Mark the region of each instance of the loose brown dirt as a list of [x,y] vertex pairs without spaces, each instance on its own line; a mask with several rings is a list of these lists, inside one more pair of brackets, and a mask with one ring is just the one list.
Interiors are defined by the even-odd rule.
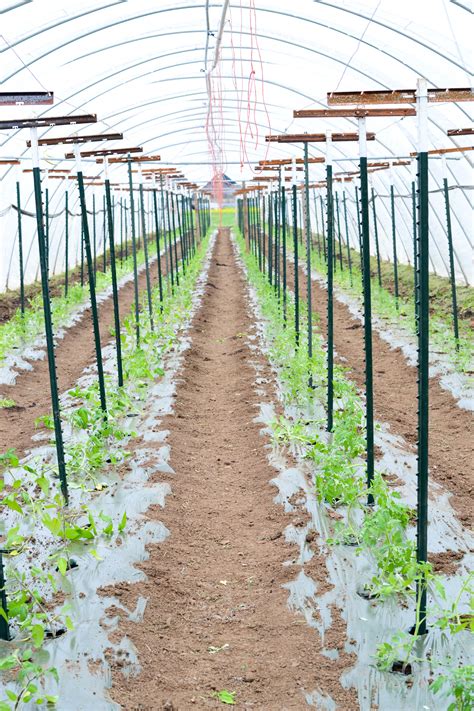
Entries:
[[[35,431],[35,420],[51,411],[48,363],[46,357],[42,360],[31,362],[33,369],[29,371],[19,371],[15,384],[11,386],[0,385],[0,398],[14,399],[15,407],[0,409],[0,453],[11,447],[16,449],[18,455],[23,456],[32,446],[31,438]],[[95,351],[91,319],[91,311],[88,309],[83,312],[81,319],[66,332],[65,337],[58,341],[55,348],[59,393],[64,392],[71,388],[82,374],[85,367],[95,362]],[[102,347],[110,340],[114,322],[113,300],[111,295],[98,306]],[[121,319],[127,316],[134,302],[134,285],[133,280],[123,285],[119,292]],[[150,273],[152,286],[158,282],[157,261],[150,266]],[[139,276],[139,289],[142,293],[146,288],[146,275],[144,269]],[[166,273],[165,257],[161,256],[162,272]]]
[[[149,547],[150,558],[141,566],[148,580],[107,588],[106,594],[116,596],[127,609],[134,609],[138,595],[149,599],[142,624],[122,618],[117,634],[119,639],[125,632],[137,649],[142,671],[138,677],[124,677],[120,662],[110,658],[113,674],[112,696],[126,711],[142,711],[223,707],[212,694],[223,688],[236,693],[236,707],[271,710],[304,709],[306,704],[303,692],[318,690],[333,697],[339,708],[350,711],[358,709],[357,696],[341,687],[339,677],[352,660],[344,650],[346,630],[338,609],[333,609],[333,624],[326,636],[326,646],[340,652],[337,661],[323,656],[319,635],[287,607],[287,593],[281,585],[296,576],[298,568],[283,565],[296,551],[286,543],[282,530],[302,513],[285,514],[281,506],[274,503],[275,489],[268,482],[276,473],[268,464],[264,440],[255,421],[259,403],[254,389],[255,371],[249,361],[256,357],[246,344],[246,335],[253,330],[244,290],[244,280],[233,253],[228,232],[223,230],[217,239],[204,296],[191,330],[192,346],[187,353],[176,394],[175,414],[164,419],[162,426],[170,430],[172,491],[163,510],[149,509],[147,517],[164,522],[171,534],[163,545]],[[310,563],[312,576],[323,593],[328,587],[325,559],[317,553]]]
[[[431,378],[429,391],[430,405],[430,473],[433,480],[443,484],[452,495],[450,501],[460,520],[465,526],[472,526],[473,520],[472,496],[474,488],[472,472],[472,417],[470,413],[459,408],[451,394],[442,389],[437,378]],[[393,349],[373,330],[374,391],[375,413],[378,420],[390,425],[390,431],[405,438],[407,442],[415,446],[417,438],[417,369],[408,364],[401,349]],[[334,342],[340,362],[349,368],[349,376],[362,391],[365,387],[364,369],[363,328],[359,321],[355,320],[345,305],[334,299]],[[313,311],[320,317],[317,326],[325,337],[327,333],[327,293],[318,283],[312,281],[312,299]],[[306,300],[306,276],[300,268],[300,298]],[[294,289],[294,266],[288,263],[288,281],[290,288]]]

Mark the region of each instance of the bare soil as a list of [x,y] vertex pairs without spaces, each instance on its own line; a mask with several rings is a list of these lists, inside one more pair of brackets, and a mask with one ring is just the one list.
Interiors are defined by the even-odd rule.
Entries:
[[[450,501],[460,520],[465,526],[472,526],[473,520],[472,496],[474,488],[474,480],[472,472],[473,449],[472,444],[472,415],[459,407],[452,395],[441,387],[437,378],[431,378],[429,384],[430,414],[430,474],[433,480],[443,484],[452,495]],[[374,389],[375,415],[380,422],[386,422],[393,433],[401,436],[414,447],[417,440],[417,370],[408,364],[401,349],[393,349],[373,330]],[[340,362],[349,369],[349,376],[362,391],[365,387],[364,368],[363,328],[360,322],[355,319],[345,305],[334,299],[334,342]],[[313,311],[320,317],[316,325],[325,338],[327,331],[327,292],[318,283],[312,281],[312,299]],[[306,276],[300,268],[300,299],[306,300]],[[294,266],[288,262],[288,285],[294,289]]]
[[[126,711],[150,711],[160,709],[224,708],[212,694],[223,689],[236,693],[236,707],[275,710],[307,708],[303,693],[317,689],[332,696],[339,708],[354,711],[359,707],[355,693],[341,688],[340,675],[353,659],[343,650],[347,631],[338,609],[333,609],[333,623],[325,638],[326,648],[337,649],[340,657],[332,661],[322,654],[320,635],[287,607],[288,592],[281,585],[295,577],[300,569],[283,563],[295,557],[295,548],[286,543],[283,533],[286,524],[301,522],[302,512],[287,514],[274,501],[276,490],[269,482],[276,473],[266,460],[265,441],[255,421],[259,404],[255,389],[254,354],[246,344],[246,334],[253,332],[242,273],[236,263],[227,229],[222,229],[217,240],[203,300],[191,329],[192,345],[186,355],[177,390],[174,415],[165,418],[160,426],[170,431],[172,491],[163,510],[150,508],[146,516],[162,521],[171,533],[164,544],[149,547],[150,558],[140,566],[147,575],[147,581],[108,587],[105,593],[116,596],[125,607],[133,610],[139,595],[148,599],[143,622],[136,624],[122,616],[116,636],[128,635],[137,649],[142,672],[138,677],[124,676],[121,661],[110,657],[113,675],[112,697]],[[328,589],[325,559],[318,552],[310,563],[310,573],[322,593]],[[122,611],[114,606],[113,615]]]

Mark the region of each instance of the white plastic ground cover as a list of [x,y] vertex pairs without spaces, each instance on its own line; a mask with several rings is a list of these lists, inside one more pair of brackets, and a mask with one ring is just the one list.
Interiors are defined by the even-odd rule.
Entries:
[[[161,522],[146,521],[144,514],[151,505],[164,506],[172,487],[173,471],[168,462],[171,451],[166,443],[168,431],[158,428],[162,419],[172,412],[178,373],[191,342],[188,333],[194,315],[202,301],[216,235],[211,236],[206,255],[193,292],[191,307],[176,344],[164,358],[164,376],[149,387],[147,398],[140,412],[121,423],[124,429],[137,433],[138,444],[127,462],[129,467],[123,476],[112,470],[100,475],[107,486],[87,503],[95,518],[102,512],[112,518],[115,528],[126,510],[127,527],[118,546],[115,535],[112,539],[99,539],[93,543],[101,560],[94,559],[81,545],[73,554],[79,566],[68,572],[65,587],[75,629],[45,644],[43,664],[58,668],[59,689],[50,681],[50,694],[59,693],[58,711],[118,711],[119,705],[111,701],[107,691],[111,685],[111,673],[105,650],[112,650],[113,657],[122,661],[123,674],[134,676],[140,674],[140,662],[135,647],[126,636],[117,643],[109,641],[109,635],[117,629],[120,618],[106,614],[110,606],[123,611],[129,620],[141,622],[148,601],[140,596],[134,610],[125,609],[119,599],[100,593],[101,589],[125,581],[141,581],[145,576],[136,566],[148,557],[146,545],[166,542],[169,532]],[[49,535],[43,540],[36,542],[32,558],[39,567],[56,548],[56,541]],[[36,457],[55,462],[55,448],[49,444],[36,447],[20,464],[33,463]],[[112,374],[117,373],[114,343],[103,347],[104,370]],[[88,386],[96,375],[95,366],[90,365],[78,381],[78,386]],[[70,509],[77,509],[82,496],[76,488],[70,487]],[[19,556],[14,560],[20,569],[28,570],[30,562],[27,557]],[[16,521],[14,513],[7,510],[4,524],[7,531]],[[150,479],[157,471],[169,477],[170,481],[150,483]],[[69,394],[62,394],[61,401],[63,411],[71,407]],[[25,711],[33,711],[37,706],[31,703],[22,705]],[[163,445],[157,448],[147,445],[151,442]],[[71,432],[65,431],[65,440],[71,437]],[[2,679],[0,691],[5,687]]]
[[[293,109],[325,107],[327,91],[414,88],[417,77],[425,77],[430,87],[465,87],[470,85],[471,13],[468,1],[426,0],[360,0],[244,0],[231,0],[224,28],[215,97],[223,109],[218,114],[224,158],[223,169],[234,181],[249,180],[258,159],[302,156],[301,145],[265,144],[264,136],[269,133],[355,130],[354,119],[305,120],[292,118]],[[212,177],[206,123],[208,111],[205,48],[208,40],[208,65],[212,59],[224,0],[139,0],[127,1],[0,0],[0,84],[3,91],[45,89],[55,91],[55,106],[0,108],[0,118],[25,117],[35,113],[45,116],[90,112],[99,116],[93,132],[122,131],[127,145],[142,145],[147,153],[160,153],[163,164],[182,166],[189,180],[204,184]],[[449,157],[447,164],[458,280],[474,279],[469,260],[472,243],[472,160],[469,153]],[[368,144],[369,158],[407,156],[416,148],[416,118],[368,120],[368,129],[376,132],[376,140]],[[11,287],[18,271],[15,211],[4,212],[15,200],[16,169],[0,165],[0,232],[3,241],[0,262],[0,290],[5,289],[6,271],[12,252]],[[468,104],[430,104],[428,148],[469,146],[471,137],[448,137],[445,131],[469,126],[472,107]],[[430,193],[432,268],[444,275],[448,264],[442,192]],[[411,253],[410,198],[395,198],[401,262]],[[0,157],[19,157],[30,168],[30,159],[25,143],[28,131],[0,131]],[[335,171],[357,169],[357,145],[350,143],[334,144]],[[379,201],[379,215],[385,227],[380,234],[382,254],[391,256],[388,200],[385,196]],[[42,167],[68,168],[72,164],[64,160],[64,148],[54,146],[42,152]],[[395,195],[408,195],[413,172],[412,167],[394,168]],[[18,172],[24,208],[33,212],[32,177]],[[40,130],[40,137],[90,133],[87,125]],[[438,192],[442,187],[442,160],[430,159],[430,189]],[[374,174],[375,191],[383,197],[389,193],[389,170]],[[63,188],[51,185],[51,212],[59,212],[64,205]],[[25,245],[34,244],[34,220],[25,217]],[[111,181],[126,182],[126,167],[111,165]],[[324,165],[310,166],[310,181],[324,179]],[[85,170],[101,176],[103,167],[84,161]],[[310,156],[323,154],[323,144],[310,145]],[[71,255],[75,255],[80,233],[75,225]],[[54,245],[59,244],[62,219],[55,228]],[[350,219],[355,222],[355,204],[349,199]],[[37,263],[36,245],[30,258]],[[89,206],[92,187],[87,189]]]
[[[284,530],[285,540],[298,546],[299,554],[285,563],[295,572],[291,581],[283,586],[289,591],[288,603],[290,608],[303,616],[307,624],[314,628],[323,641],[332,621],[332,606],[339,608],[347,625],[347,640],[344,651],[358,655],[354,665],[346,670],[340,680],[345,688],[355,687],[360,711],[370,711],[374,704],[383,711],[395,709],[425,709],[429,711],[446,711],[446,698],[431,692],[428,680],[432,674],[427,663],[414,663],[413,684],[407,685],[404,675],[381,672],[375,668],[374,655],[378,645],[390,640],[392,634],[410,628],[414,621],[414,604],[401,605],[392,599],[375,603],[360,596],[358,592],[375,573],[374,565],[368,556],[357,554],[354,547],[343,545],[328,546],[325,542],[330,532],[330,520],[327,506],[317,500],[314,487],[315,472],[314,465],[304,457],[304,449],[296,446],[289,451],[274,443],[268,450],[269,462],[279,473],[271,482],[277,489],[275,500],[291,513],[297,505],[309,514],[309,523],[297,528],[291,524]],[[464,528],[458,520],[449,502],[449,494],[443,487],[431,481],[429,491],[429,550],[433,553],[455,550],[463,552],[458,574],[443,577],[448,599],[455,599],[474,562],[472,533]],[[416,506],[416,458],[404,438],[392,435],[387,426],[376,423],[375,442],[382,454],[377,464],[377,470],[396,477],[402,501],[412,507]],[[290,420],[300,416],[310,423],[324,416],[324,403],[319,400],[316,390],[307,411],[299,413],[294,406],[286,404],[278,370],[273,363],[274,380],[270,382],[262,374],[262,367],[255,361],[257,395],[264,398],[257,421],[262,424],[262,433],[271,435],[276,416],[275,404],[268,401],[270,387],[276,395],[285,414]],[[431,653],[444,659],[450,659],[452,664],[468,663],[474,651],[471,635],[466,631],[450,638],[438,629],[432,629],[418,651],[420,659]],[[249,346],[268,360],[272,338],[271,326],[262,315],[255,290],[249,283],[248,294],[250,309],[256,324],[256,333],[249,336]],[[305,538],[314,531],[318,534],[320,552],[326,556],[328,576],[332,589],[322,595],[318,594],[318,585],[304,567],[315,554]],[[324,711],[335,711],[337,706],[334,700],[317,688],[304,690],[304,699],[308,705]],[[326,646],[323,653],[330,658],[338,658],[339,651]],[[313,424],[315,436],[324,438],[328,434]],[[242,269],[246,271],[234,240],[234,248]],[[364,462],[359,460],[359,475],[364,473]],[[468,595],[461,597],[467,610],[469,606]],[[411,526],[408,536],[415,537],[415,527]]]
[[[22,346],[8,353],[0,366],[0,384],[13,385],[16,381],[18,371],[34,369],[31,361],[43,360],[46,356],[46,340],[43,332],[32,341],[27,338]],[[88,300],[74,308],[65,321],[54,332],[54,338],[55,342],[64,338],[70,328],[81,321],[85,313],[90,307],[90,300]],[[100,304],[112,296],[112,284],[97,295],[97,303]],[[116,282],[119,290],[134,279],[133,270]],[[137,267],[137,273],[141,274],[146,268],[145,262]],[[157,260],[156,255],[149,257],[148,263],[151,267]],[[161,250],[161,256],[165,255],[165,250]]]

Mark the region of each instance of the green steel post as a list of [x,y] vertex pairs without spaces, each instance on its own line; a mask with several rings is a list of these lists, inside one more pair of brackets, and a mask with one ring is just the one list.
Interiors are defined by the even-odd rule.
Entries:
[[64,296],[67,297],[68,296],[69,266],[69,194],[66,188],[65,195],[65,283]]
[[3,560],[3,553],[0,549],[0,611],[5,614],[0,614],[0,639],[6,641],[11,641],[8,619],[8,609],[5,585],[5,580]]
[[58,469],[61,490],[66,503],[68,503],[68,492],[63,440],[61,424],[59,398],[55,359],[52,321],[46,252],[41,187],[41,178],[38,155],[37,128],[31,128],[31,139],[33,158],[33,172],[36,214],[41,277],[43,305],[50,385]]
[[159,291],[160,305],[162,310],[163,298],[163,286],[162,281],[161,258],[160,231],[158,210],[157,197],[157,193],[156,189],[153,189],[153,200],[155,223],[155,234],[157,254],[157,263],[158,273]]
[[[163,176],[164,175],[160,174],[160,188],[161,202],[162,224],[162,228],[164,245],[167,289],[168,287],[168,294],[169,292],[170,273],[169,260],[168,246],[167,239],[168,228],[166,220],[165,197],[163,180]],[[174,277],[171,269],[171,277],[174,281]],[[166,198],[166,206],[167,204],[167,196]]]
[[272,285],[273,271],[273,208],[272,195],[270,191],[268,198],[268,278],[270,285]]
[[379,287],[382,287],[381,263],[378,234],[378,225],[377,221],[375,193],[373,186],[371,189],[372,207],[373,217],[374,231],[375,245],[376,249],[377,269],[378,281]]
[[16,183],[17,209],[18,232],[19,254],[20,287],[20,304],[21,314],[23,317],[25,308],[24,287],[24,275],[23,252],[22,218],[20,192],[20,184],[18,180]]
[[396,218],[395,211],[394,188],[393,182],[391,182],[390,187],[391,216],[392,238],[393,258],[394,262],[393,266],[394,270],[394,277],[395,299],[396,307],[398,311],[399,305],[398,301],[399,299],[398,270],[397,248],[396,237]]
[[171,192],[171,206],[172,224],[174,245],[174,255],[175,273],[176,285],[179,286],[179,265],[177,249],[177,234],[176,229],[175,206],[174,194],[175,193]]
[[125,259],[126,261],[128,258],[128,242],[129,244],[128,235],[128,226],[127,211],[128,213],[129,209],[127,206],[126,200],[125,199],[124,210],[124,233],[125,243],[124,247]]
[[336,203],[336,217],[337,221],[338,241],[339,255],[340,269],[342,272],[343,268],[342,247],[342,238],[341,233],[340,218],[339,201],[338,192],[336,191],[335,199]]
[[293,240],[294,262],[294,288],[295,310],[295,336],[296,346],[299,347],[300,339],[299,301],[300,300],[299,287],[299,267],[298,244],[298,220],[297,197],[297,186],[295,182],[292,186],[292,202],[293,224]]
[[80,284],[82,288],[84,285],[84,244],[83,225],[81,220],[81,235],[80,256],[81,260],[80,267]]
[[419,335],[419,308],[418,310],[419,303],[418,299],[419,295],[419,283],[418,254],[419,248],[418,241],[417,218],[417,209],[416,186],[414,179],[412,182],[412,219],[413,223],[412,227],[413,235],[413,248],[414,266],[413,270],[414,278],[414,310],[416,334]]
[[326,220],[325,219],[324,211],[323,198],[321,194],[320,196],[320,208],[321,214],[322,230],[323,246],[323,250],[324,260],[327,261],[327,250],[326,243],[325,224]]
[[363,260],[362,237],[362,233],[360,215],[360,205],[359,192],[357,186],[355,186],[355,196],[356,208],[357,220],[358,234],[359,246],[360,268],[363,281]]
[[287,319],[287,257],[286,234],[287,223],[286,218],[286,192],[284,184],[281,189],[281,207],[282,219],[281,223],[282,235],[282,263],[283,275],[282,273],[283,281],[283,316],[285,324]]
[[[418,397],[418,490],[417,513],[417,562],[422,563],[427,562],[428,489],[428,464],[429,388],[429,233],[428,212],[429,208],[428,197],[428,152],[421,152],[418,157],[419,243],[419,310]],[[427,592],[424,574],[418,584],[418,594],[420,614],[420,634],[424,634],[426,630],[426,602]]]
[[50,231],[49,208],[49,189],[47,186],[45,189],[45,236],[46,256],[46,260],[48,271],[49,273],[49,262],[50,240]]
[[350,245],[349,234],[348,217],[347,212],[346,193],[344,189],[343,194],[343,208],[345,228],[346,243],[348,264],[349,268],[350,279],[350,283],[351,287],[353,286],[352,269],[352,262]]
[[[426,81],[419,79],[417,94],[417,113],[419,125],[418,168],[418,181],[419,289],[418,384],[418,464],[417,475],[418,479],[417,498],[417,562],[422,565],[427,562],[428,546],[428,498],[429,434],[429,187],[428,154],[426,149],[427,125],[427,94]],[[427,596],[427,585],[425,573],[423,571],[417,585],[418,617],[418,630],[421,635],[426,634],[427,622],[426,616]]]
[[103,214],[103,272],[106,273],[107,267],[107,258],[106,251],[107,253],[106,242],[106,235],[107,231],[106,224],[106,205],[105,194],[103,197],[103,206],[102,210]]
[[327,221],[327,333],[327,431],[332,433],[333,429],[334,397],[334,320],[333,311],[334,307],[333,298],[334,258],[334,215],[333,192],[333,171],[330,153],[331,136],[328,132],[326,139],[327,153],[326,161]]
[[278,298],[280,298],[279,271],[279,259],[280,255],[279,236],[278,215],[279,205],[279,192],[275,191],[274,196],[274,268],[274,288]]
[[133,260],[134,282],[134,297],[135,301],[134,305],[135,315],[135,319],[136,341],[138,346],[140,342],[140,328],[139,305],[138,273],[136,239],[136,231],[135,220],[133,187],[132,164],[130,154],[128,156],[128,175],[129,181],[130,203],[131,231]]
[[451,214],[450,207],[448,181],[446,177],[444,177],[443,182],[445,203],[447,235],[448,243],[450,270],[450,276],[452,300],[452,310],[454,335],[456,342],[456,350],[459,350],[459,332],[458,323],[457,300],[455,274],[454,253],[452,235]]
[[[89,281],[89,288],[92,318],[98,377],[101,408],[105,415],[107,409],[103,365],[100,338],[100,334],[93,268],[93,264],[86,204],[83,173],[78,164],[77,175],[83,230],[83,240],[85,249]],[[75,155],[79,156],[78,151]]]
[[316,229],[316,239],[317,241],[318,255],[320,259],[321,257],[320,232],[319,227],[318,211],[317,202],[316,191],[313,187],[313,200],[315,217]]
[[143,243],[145,262],[145,272],[147,292],[147,298],[149,317],[151,331],[154,330],[153,310],[151,290],[151,285],[148,254],[148,243],[146,231],[145,209],[143,184],[140,179],[139,188],[140,204],[141,222],[141,226],[143,238]]
[[123,375],[120,323],[118,290],[117,281],[114,236],[114,223],[112,213],[112,207],[110,182],[107,176],[105,179],[105,187],[108,223],[110,260],[112,283],[114,314],[114,322],[117,365],[118,384],[121,388],[124,382]]
[[174,272],[173,253],[171,231],[171,220],[170,213],[169,196],[169,192],[167,189],[166,194],[167,220],[168,230],[169,254],[170,267],[171,281],[171,290],[174,294]]
[[361,217],[363,264],[364,335],[365,365],[366,426],[366,461],[367,473],[368,505],[372,505],[374,501],[372,490],[374,475],[374,422],[372,332],[371,285],[370,262],[370,236],[369,213],[369,202],[367,160],[366,129],[366,118],[359,118],[360,172],[361,198]]
[[93,223],[93,255],[94,275],[94,279],[96,279],[97,267],[97,236],[96,213],[96,197],[94,192],[92,195],[92,201]]
[[[308,355],[311,362],[313,354],[312,314],[312,292],[311,269],[311,224],[310,215],[309,192],[309,178],[308,155],[308,143],[304,142],[304,179],[305,201],[305,221],[306,243],[306,259],[307,281],[307,323]],[[313,381],[312,372],[310,372],[308,382],[310,388],[313,388]]]

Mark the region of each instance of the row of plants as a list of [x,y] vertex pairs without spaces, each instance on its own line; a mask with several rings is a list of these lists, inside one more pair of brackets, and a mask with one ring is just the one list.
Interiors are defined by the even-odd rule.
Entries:
[[[276,291],[259,269],[257,261],[246,249],[244,240],[239,233],[238,244],[250,282],[255,290],[264,325],[270,360],[277,370],[286,411],[272,423],[272,434],[276,442],[288,446],[295,455],[311,462],[314,471],[316,497],[326,509],[336,509],[343,519],[336,522],[328,518],[331,534],[326,543],[330,546],[345,544],[357,546],[356,553],[370,561],[373,572],[372,577],[366,580],[362,594],[370,599],[381,601],[394,598],[418,608],[416,593],[417,585],[423,575],[428,581],[430,597],[430,626],[455,634],[474,630],[472,610],[474,601],[473,575],[466,579],[455,600],[450,600],[442,578],[434,574],[431,564],[420,565],[416,560],[416,551],[412,533],[416,512],[403,502],[400,493],[388,485],[380,471],[376,472],[371,491],[375,504],[367,507],[367,490],[363,457],[365,449],[364,403],[355,386],[347,376],[347,369],[335,363],[334,370],[335,413],[333,433],[325,432],[325,416],[313,417],[315,401],[323,405],[327,383],[327,367],[324,340],[318,332],[313,334],[313,357],[309,359],[305,339],[300,339],[300,347],[296,347],[293,300],[290,295],[286,308],[286,317]],[[474,668],[470,666],[453,666],[448,659],[432,656],[429,662],[433,676],[432,691],[451,693],[452,702],[449,708],[468,710],[474,698]],[[400,632],[378,647],[374,662],[380,670],[390,671],[398,664],[405,670],[410,670],[415,662],[422,661],[416,655],[420,619],[417,614],[415,628],[410,632]],[[306,333],[305,317],[300,320],[301,334]],[[312,378],[313,388],[308,387],[309,374]]]
[[[69,391],[63,418],[67,435],[65,443],[70,503],[66,508],[59,486],[57,469],[50,457],[35,456],[20,464],[13,448],[0,456],[1,469],[2,546],[5,557],[7,612],[0,610],[12,633],[13,641],[3,643],[0,653],[0,669],[4,674],[5,698],[0,701],[0,711],[10,711],[28,703],[55,705],[57,696],[45,692],[48,680],[58,680],[57,669],[42,664],[42,649],[53,639],[74,628],[74,621],[68,602],[56,606],[55,599],[65,588],[66,578],[77,565],[72,553],[78,550],[98,560],[97,541],[107,539],[113,547],[126,535],[127,513],[125,509],[115,520],[101,511],[95,516],[90,509],[90,501],[114,483],[110,476],[132,455],[126,446],[136,434],[130,427],[130,416],[144,408],[151,382],[163,375],[163,357],[175,346],[192,310],[194,290],[208,246],[209,234],[202,242],[180,276],[179,288],[165,280],[165,299],[160,303],[158,287],[153,290],[154,328],[150,325],[145,302],[140,313],[141,346],[136,345],[134,311],[125,318],[121,335],[125,385],[119,389],[113,376],[106,375],[107,418],[101,409],[99,389],[96,381],[85,385],[78,385]],[[37,424],[52,430],[52,415],[46,414]],[[31,565],[31,559],[39,561],[37,565]]]
[[[31,343],[44,332],[43,307],[41,292],[39,292],[30,299],[28,306],[22,315],[20,308],[17,309],[9,320],[0,325],[0,366],[7,356],[14,350]],[[56,328],[61,328],[67,325],[72,314],[76,311],[78,307],[87,302],[89,298],[89,289],[86,281],[82,286],[79,280],[69,286],[67,297],[63,294],[51,297],[51,304],[53,320]],[[116,261],[117,279],[119,280],[133,273],[133,257],[131,253],[126,259]],[[95,277],[96,281],[96,291],[98,295],[111,286],[112,280],[110,268],[107,272],[98,270]],[[156,239],[150,238],[148,245],[148,258],[156,256]],[[142,248],[137,251],[137,263],[139,267],[145,263],[145,252]],[[170,237],[166,237],[167,245]]]
[[[469,315],[474,311],[474,289],[467,286],[458,289],[458,305],[467,317],[459,319],[459,340],[455,339],[452,328],[452,315],[446,307],[446,298],[438,299],[440,289],[450,290],[449,279],[431,275],[431,292],[430,337],[433,349],[446,354],[461,372],[470,372],[474,355],[474,343]],[[416,324],[412,268],[399,264],[399,280],[408,287],[396,297],[390,288],[379,284],[375,276],[371,281],[373,313],[393,323],[402,322],[412,335],[416,337]],[[360,255],[352,250],[351,271],[344,256],[342,261],[344,268],[340,269],[340,259],[335,257],[334,282],[346,293],[360,300],[362,299],[362,275],[360,263]],[[323,254],[319,252],[314,241],[317,237],[313,238],[311,254],[312,268],[320,274],[326,274],[327,266]],[[301,262],[305,264],[306,246],[304,242],[300,246]],[[381,267],[393,269],[393,265],[381,263]],[[382,283],[387,285],[387,279]]]

